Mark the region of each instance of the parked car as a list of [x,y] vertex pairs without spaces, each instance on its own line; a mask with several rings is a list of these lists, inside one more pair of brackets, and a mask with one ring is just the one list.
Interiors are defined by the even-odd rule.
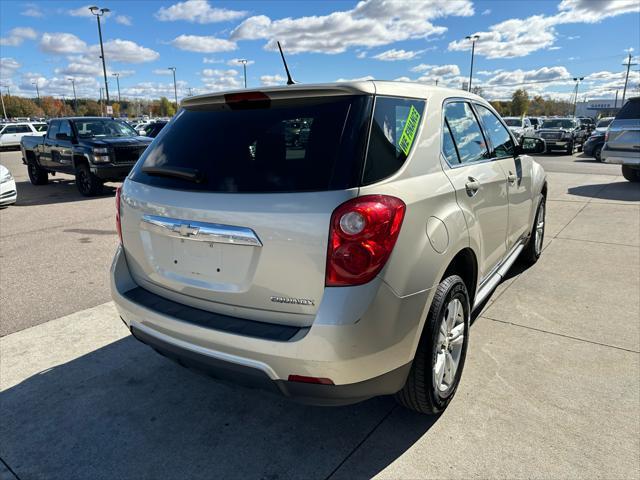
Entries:
[[640,97],[635,97],[628,100],[618,113],[610,125],[605,136],[605,143],[602,150],[602,161],[608,163],[613,163],[622,165],[622,174],[628,180],[634,182],[640,182]]
[[545,140],[547,151],[562,150],[571,155],[577,150],[581,150],[588,135],[587,132],[577,119],[573,118],[549,118],[544,120],[542,127],[537,132],[538,136]]
[[169,122],[165,121],[157,121],[147,125],[144,129],[144,136],[152,138],[155,138],[166,125]]
[[46,136],[26,136],[21,139],[22,161],[27,165],[29,177],[32,184],[41,185],[48,183],[48,175],[60,172],[75,175],[77,188],[84,196],[92,196],[101,193],[104,181],[121,181],[129,172],[142,153],[152,140],[141,136],[124,121],[118,119],[98,117],[71,117],[51,120]]
[[[353,82],[266,88],[260,91],[225,92],[183,99],[181,112],[143,155],[116,195],[117,227],[121,241],[111,268],[111,289],[119,314],[136,338],[184,365],[204,369],[222,378],[264,386],[306,403],[347,405],[376,395],[395,394],[402,405],[426,414],[442,411],[454,396],[466,357],[471,312],[481,306],[519,256],[533,264],[542,252],[547,185],[543,168],[526,154],[544,151],[544,141],[526,137],[520,145],[487,100],[467,92],[400,82]],[[304,148],[286,145],[286,125],[294,119],[307,121],[310,136]]]
[[602,148],[604,144],[604,140],[607,129],[614,117],[606,117],[599,120],[594,130],[583,146],[583,151],[585,155],[593,157],[598,161],[602,161],[601,154]]
[[542,119],[537,117],[528,117],[534,130],[538,130],[541,127],[542,123]]
[[596,128],[595,123],[593,119],[589,117],[578,117],[578,120],[582,129],[586,131],[589,136],[595,129]]
[[0,148],[13,147],[19,147],[21,139],[26,135],[41,136],[45,134],[47,125],[46,123],[41,123],[21,122],[19,123],[7,123],[0,126]]
[[533,137],[535,130],[529,118],[527,117],[504,117],[504,120],[508,127],[518,140],[519,142],[524,136]]
[[16,184],[14,179],[10,172],[4,165],[0,165],[0,207],[4,207],[16,203],[17,199],[17,193]]

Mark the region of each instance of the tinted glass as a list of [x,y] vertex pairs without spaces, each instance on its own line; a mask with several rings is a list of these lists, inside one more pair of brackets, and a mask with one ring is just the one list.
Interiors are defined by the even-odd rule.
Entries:
[[489,152],[477,120],[469,104],[465,102],[455,102],[446,104],[445,111],[445,117],[449,124],[453,138],[457,147],[461,163],[466,163],[480,160],[490,158]]
[[58,133],[60,125],[60,121],[52,121],[48,130],[47,135],[48,138],[55,138],[55,135]]
[[506,124],[509,126],[516,127],[521,127],[522,125],[522,121],[519,119],[505,118],[507,119],[504,119]]
[[17,133],[32,133],[32,132],[31,128],[27,125],[18,125],[17,128]]
[[[224,104],[184,108],[159,134],[143,155],[133,171],[132,180],[160,187],[217,192],[264,193],[277,192],[318,191],[356,187],[361,173],[368,114],[371,108],[371,98],[367,96],[340,96],[251,103],[233,108]],[[199,182],[144,172],[144,169],[178,168],[198,176]]]
[[43,123],[39,124],[33,124],[34,129],[38,132],[43,132],[47,131],[47,124]]
[[79,137],[83,138],[94,137],[127,137],[136,136],[139,134],[125,122],[123,121],[111,119],[99,119],[91,118],[86,120],[82,119],[74,121]]
[[5,128],[2,132],[4,134],[10,134],[17,133],[17,126],[13,125],[10,125],[6,127]]
[[626,103],[618,113],[615,118],[618,119],[628,120],[629,119],[640,119],[640,98],[636,98],[631,100]]
[[604,119],[599,121],[597,124],[597,128],[601,128],[608,127],[612,121],[613,119],[611,118],[607,118],[609,119]]
[[403,165],[409,154],[420,125],[420,121],[424,112],[425,102],[420,100],[398,98],[394,97],[377,97],[376,99],[369,144],[363,179],[363,184],[370,184],[392,175]]
[[450,129],[445,119],[443,127],[443,144],[442,151],[448,163],[451,165],[459,164],[460,162],[451,133]]
[[495,156],[499,158],[502,157],[513,156],[514,152],[514,143],[507,129],[491,111],[482,105],[477,105],[477,110],[481,118],[485,128],[485,130],[493,147]]
[[72,131],[70,123],[67,121],[61,121],[58,133],[62,134],[66,134],[68,137],[72,137]]
[[538,125],[539,125],[539,120],[536,118],[531,118],[530,120],[531,124],[535,126]]
[[563,128],[568,129],[575,128],[575,121],[568,119],[550,119],[544,120],[543,127],[546,128]]

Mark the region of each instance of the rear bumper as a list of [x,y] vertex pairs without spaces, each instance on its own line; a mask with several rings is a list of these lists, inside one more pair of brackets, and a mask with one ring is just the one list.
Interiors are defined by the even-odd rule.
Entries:
[[9,205],[15,203],[17,200],[17,194],[15,180],[11,180],[0,185],[0,206]]
[[126,165],[102,165],[98,167],[93,165],[91,167],[91,172],[99,178],[105,181],[121,181],[125,179],[135,164],[131,163]]
[[640,166],[640,151],[634,151],[614,150],[607,148],[606,143],[602,151],[602,156],[603,162],[608,163],[625,165],[634,166]]
[[[214,328],[176,313],[186,307],[179,304],[163,311],[133,300],[127,292],[139,288],[131,278],[123,251],[119,248],[111,268],[111,283],[112,295],[121,317],[134,336],[166,356],[184,365],[204,371],[216,377],[277,392],[301,402],[322,405],[336,405],[353,403],[377,396],[395,393],[402,388],[408,374],[422,327],[427,302],[431,299],[431,289],[403,298],[397,297],[383,282],[379,282],[378,289],[369,307],[360,319],[348,324],[314,324],[310,327],[301,328],[286,340],[276,340],[252,334],[241,334],[219,326]],[[289,375],[332,379],[333,385],[294,382],[288,381]],[[199,311],[201,316],[207,316],[208,312]],[[241,323],[248,320],[234,319]]]

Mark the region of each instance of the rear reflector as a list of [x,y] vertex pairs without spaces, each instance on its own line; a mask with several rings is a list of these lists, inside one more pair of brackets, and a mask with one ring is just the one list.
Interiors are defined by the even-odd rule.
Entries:
[[313,377],[297,375],[289,375],[288,381],[294,382],[307,383],[315,384],[330,385],[334,385],[334,383],[331,379],[325,378]]

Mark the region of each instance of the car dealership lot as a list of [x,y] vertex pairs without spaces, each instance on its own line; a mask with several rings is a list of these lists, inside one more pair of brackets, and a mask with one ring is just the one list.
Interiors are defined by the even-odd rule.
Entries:
[[49,186],[31,187],[17,152],[1,152],[0,161],[12,171],[18,184],[18,204],[0,211],[0,405],[3,418],[0,433],[0,479],[15,473],[20,478],[155,478],[160,477],[295,478],[364,478],[379,474],[382,478],[557,477],[629,478],[640,475],[640,325],[640,187],[622,179],[619,166],[601,164],[581,156],[547,155],[539,157],[550,178],[544,255],[537,264],[524,272],[518,264],[494,293],[472,326],[470,349],[460,389],[451,406],[439,418],[419,417],[384,397],[348,407],[330,409],[301,406],[262,392],[221,384],[178,367],[131,338],[109,302],[108,267],[117,243],[112,192],[90,200],[80,196],[70,178],[60,175]]

